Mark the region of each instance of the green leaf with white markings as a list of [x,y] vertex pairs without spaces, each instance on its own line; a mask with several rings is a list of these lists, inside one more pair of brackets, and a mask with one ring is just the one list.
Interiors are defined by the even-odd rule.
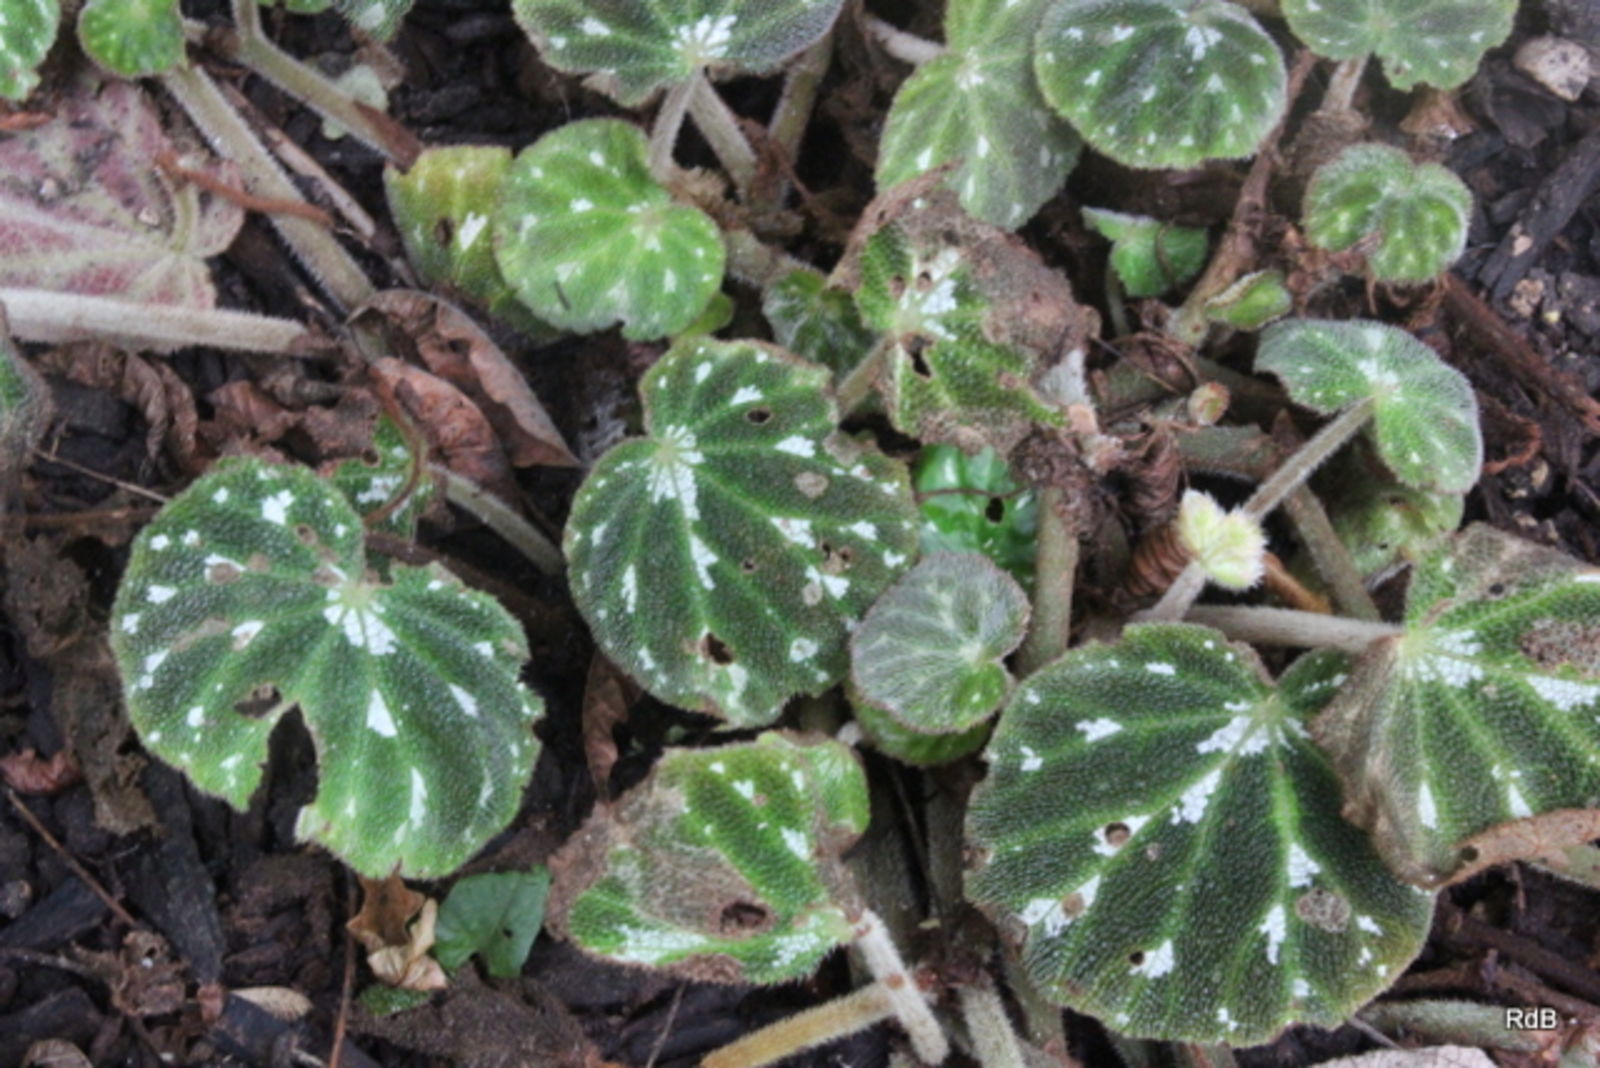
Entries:
[[1364,241],[1372,244],[1366,255],[1373,277],[1383,281],[1420,283],[1436,277],[1455,261],[1464,249],[1473,196],[1462,181],[1439,164],[1415,164],[1404,151],[1385,145],[1373,143],[1348,146],[1338,157],[1318,168],[1307,188],[1303,212],[1306,234],[1315,246],[1340,252]]
[[541,927],[550,883],[550,873],[541,865],[530,870],[470,875],[455,883],[439,910],[433,955],[445,969],[457,969],[474,953],[481,957],[488,975],[510,979],[519,975]]
[[863,324],[851,295],[842,289],[831,287],[820,273],[807,269],[792,271],[767,287],[762,296],[762,308],[778,344],[796,354],[827,366],[840,376],[848,374],[872,348],[877,335]]
[[173,69],[185,61],[185,43],[183,21],[177,0],[88,0],[79,11],[77,26],[78,37],[85,53],[102,68],[120,77],[133,78],[154,75]]
[[1060,425],[1062,416],[1036,394],[1030,381],[1036,364],[1032,353],[1020,347],[991,340],[987,333],[992,309],[975,285],[959,246],[913,242],[899,226],[891,224],[868,237],[860,258],[861,283],[855,295],[865,323],[889,335],[885,372],[878,382],[894,427],[927,442],[950,442],[974,450],[988,443],[1005,454],[1037,423]]
[[1204,265],[1207,251],[1207,235],[1204,229],[1173,226],[1155,218],[1086,207],[1082,213],[1086,224],[1112,242],[1111,263],[1128,296],[1138,298],[1158,296],[1194,277]]
[[500,205],[493,218],[495,253],[501,272],[522,301],[543,320],[580,333],[602,330],[621,320],[626,338],[651,339],[678,333],[694,321],[720,287],[726,255],[716,223],[698,209],[674,203],[671,194],[650,176],[645,136],[635,127],[619,120],[599,119],[573,122],[545,135],[515,158],[501,186]]
[[333,0],[334,9],[362,34],[381,42],[388,42],[399,28],[402,21],[413,5],[414,0]]
[[44,431],[52,408],[51,392],[43,379],[24,359],[9,333],[2,304],[0,306],[0,512],[4,512],[8,503],[6,498],[14,488],[11,481],[28,463],[29,452]]
[[1124,1035],[1188,1042],[1263,1043],[1296,1022],[1335,1027],[1397,977],[1421,949],[1429,928],[1433,898],[1393,878],[1362,831],[1340,818],[1339,782],[1303,725],[1342,681],[1343,658],[1321,654],[1298,661],[1275,688],[1248,647],[1230,645],[1215,630],[1183,624],[1130,625],[1118,645],[1077,647],[1021,684],[1005,710],[987,752],[991,772],[974,793],[966,830],[978,862],[968,875],[967,894],[1020,943],[1022,964],[1040,991],[1056,1002],[1093,1015]]
[[60,17],[58,0],[0,0],[0,95],[15,101],[24,100],[38,83],[37,68],[47,55],[57,36]]
[[1295,35],[1319,55],[1336,60],[1353,60],[1373,54],[1381,58],[1388,81],[1398,89],[1409,89],[1420,83],[1443,89],[1457,88],[1474,74],[1484,53],[1507,39],[1517,5],[1516,0],[1283,0],[1283,13]]
[[1036,73],[1044,97],[1095,149],[1125,165],[1140,168],[1192,168],[1210,159],[1250,157],[1287,107],[1286,72],[1279,49],[1244,8],[1224,0],[1058,0],[1045,15],[1035,43]]
[[906,729],[926,734],[962,733],[993,715],[1012,687],[1012,680],[1002,661],[1022,643],[1029,614],[1029,600],[1016,581],[982,555],[941,553],[924,559],[879,598],[851,639],[852,679],[860,701],[879,707]]
[[1374,406],[1373,425],[1378,454],[1393,473],[1408,485],[1443,492],[1464,493],[1477,482],[1484,451],[1474,392],[1464,376],[1444,363],[1432,350],[1401,329],[1375,322],[1292,319],[1273,324],[1262,333],[1255,369],[1277,375],[1295,402],[1326,415],[1370,398]]
[[555,882],[550,901],[551,929],[589,952],[624,962],[661,968],[693,980],[744,983],[782,983],[809,977],[828,953],[852,937],[838,859],[867,827],[869,805],[865,778],[854,754],[843,744],[821,737],[767,732],[753,742],[708,749],[668,749],[647,779],[613,805],[601,808],[551,861]]
[[368,876],[438,877],[457,868],[513,817],[540,746],[529,730],[543,704],[517,681],[528,650],[520,625],[490,596],[467,589],[444,568],[393,565],[390,583],[370,574],[361,519],[338,489],[307,469],[225,459],[168,504],[138,536],[114,605],[110,628],[131,720],[147,750],[182,769],[199,789],[243,810],[259,784],[272,730],[285,711],[297,704],[319,754],[319,793],[301,812],[296,829]]
[[517,22],[537,46],[545,62],[560,71],[595,74],[597,83],[627,108],[640,106],[657,90],[681,82],[704,67],[763,73],[817,41],[834,24],[843,0],[690,0],[686,4],[659,0],[514,0],[513,9]]
[[575,600],[606,655],[664,702],[722,717],[737,726],[762,726],[776,719],[790,696],[820,693],[841,680],[847,668],[846,633],[916,553],[916,520],[903,466],[839,434],[826,369],[757,343],[698,339],[678,345],[650,369],[640,385],[648,437],[615,446],[593,469],[574,502],[564,537]]
[[1461,853],[1463,841],[1500,823],[1559,810],[1600,805],[1600,572],[1553,550],[1475,524],[1425,555],[1413,571],[1402,636],[1377,642],[1358,662],[1350,681],[1314,724],[1318,740],[1329,750],[1345,784],[1349,816],[1368,828],[1396,871],[1426,886],[1445,881],[1473,857]]
[[540,321],[523,305],[506,281],[496,261],[491,221],[500,198],[500,186],[513,160],[509,150],[499,146],[462,145],[427,148],[405,174],[386,167],[384,181],[388,204],[410,261],[426,284],[447,286],[482,304],[491,315],[506,320],[536,340],[555,335],[555,330]]
[[1039,93],[1031,68],[1031,41],[1025,32],[937,57],[921,66],[900,86],[886,118],[876,166],[877,187],[887,189],[945,163],[959,161],[945,182],[959,193],[962,207],[975,217],[1004,228],[1018,228],[1061,188],[1081,153],[1081,139],[1049,107]]

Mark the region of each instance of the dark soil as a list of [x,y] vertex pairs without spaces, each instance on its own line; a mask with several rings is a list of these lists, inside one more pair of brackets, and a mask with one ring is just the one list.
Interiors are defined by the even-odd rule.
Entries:
[[[82,346],[29,353],[53,388],[57,416],[0,527],[0,758],[29,753],[57,765],[14,764],[0,812],[0,1066],[18,1064],[45,1039],[73,1044],[93,1065],[325,1064],[341,1025],[340,1064],[694,1065],[704,1053],[762,1024],[851,987],[842,954],[809,983],[771,990],[684,983],[595,961],[542,936],[518,982],[480,980],[471,968],[423,1012],[379,1021],[347,1001],[372,981],[342,926],[360,905],[354,879],[325,853],[295,844],[293,816],[315,787],[311,742],[297,721],[277,732],[265,786],[244,814],[195,793],[174,770],[145,758],[123,715],[104,623],[131,537],[157,506],[221,452],[254,449],[319,462],[355,403],[337,365],[195,352],[148,359]],[[1366,291],[1356,280],[1324,298],[1318,314],[1372,315],[1409,326],[1471,378],[1483,407],[1489,462],[1467,514],[1598,563],[1600,556],[1600,232],[1600,82],[1568,104],[1511,67],[1519,41],[1553,29],[1582,32],[1583,5],[1526,5],[1514,36],[1458,95],[1459,137],[1410,141],[1456,170],[1478,197],[1468,251],[1446,282],[1421,292]],[[1565,1037],[1600,1024],[1600,912],[1594,892],[1521,866],[1493,871],[1449,892],[1427,950],[1394,990],[1559,1010]],[[541,64],[501,4],[422,0],[392,49],[406,71],[390,112],[427,143],[489,142],[519,148],[557,124],[616,108]],[[544,753],[518,819],[466,871],[510,870],[541,862],[576,828],[595,800],[582,713],[593,648],[562,590],[487,532],[443,515],[422,531],[426,550],[500,580],[534,645],[528,680],[548,699]],[[790,251],[826,267],[873,189],[870,154],[877,125],[903,71],[846,27],[797,171],[811,196],[787,221]],[[1090,157],[1023,235],[1092,304],[1103,294],[1103,245],[1085,235],[1077,211],[1085,202],[1218,227],[1228,220],[1247,165],[1218,165],[1190,175],[1135,175]],[[659,351],[608,335],[539,349],[504,338],[570,443],[591,461],[634,419],[631,385]],[[384,284],[395,284],[378,157],[352,142],[325,140],[318,121],[261,83],[244,80],[247,96],[381,221],[363,261]],[[224,303],[291,316],[332,316],[258,221],[216,265]],[[638,780],[671,731],[704,737],[705,722],[638,699],[615,731],[614,792]],[[1331,1033],[1300,1029],[1237,1057],[1246,1066],[1299,1065],[1376,1046],[1350,1027]],[[274,18],[276,36],[292,54],[348,61],[356,45],[336,16]],[[522,503],[556,533],[579,478],[572,470],[533,468],[515,476]],[[1402,141],[1411,102],[1370,75],[1357,103],[1378,139]],[[886,1065],[895,1033],[887,1025],[795,1061],[839,1067]],[[1070,1054],[1088,1065],[1117,1063],[1107,1036],[1093,1020],[1069,1015]],[[745,79],[728,88],[735,108],[760,117],[774,104],[776,83]],[[872,774],[921,799],[937,781],[875,759]],[[911,28],[932,32],[932,12],[885,12]],[[1554,1064],[1545,1054],[1495,1054],[1502,1064]],[[741,320],[759,325],[750,291],[738,290]],[[1292,194],[1268,209],[1296,219]],[[1314,99],[1328,71],[1321,67],[1306,91]],[[419,887],[442,898],[448,883]],[[905,844],[894,825],[876,831]]]

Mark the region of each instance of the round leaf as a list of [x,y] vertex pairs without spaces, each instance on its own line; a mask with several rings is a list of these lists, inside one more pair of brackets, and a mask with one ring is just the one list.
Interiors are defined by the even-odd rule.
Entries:
[[77,27],[80,42],[86,54],[107,71],[125,78],[143,77],[171,70],[184,62],[184,27],[177,0],[88,0],[79,13]]
[[438,876],[456,869],[513,817],[539,748],[529,729],[543,705],[517,681],[528,648],[520,627],[490,596],[467,589],[444,568],[392,566],[392,584],[381,584],[368,572],[361,519],[338,490],[306,469],[227,459],[170,502],[138,536],[112,612],[112,644],[122,673],[130,719],[150,752],[183,769],[198,788],[244,810],[260,781],[270,732],[288,707],[298,705],[318,752],[320,790],[299,816],[298,835],[319,842],[366,875]]
[[1374,277],[1383,281],[1422,282],[1436,277],[1458,258],[1464,249],[1473,196],[1455,174],[1438,164],[1414,164],[1405,152],[1382,144],[1354,144],[1316,171],[1307,189],[1303,214],[1307,235],[1316,246],[1340,252],[1366,239],[1376,243],[1366,255]]
[[719,716],[740,727],[773,722],[791,695],[819,693],[838,682],[847,668],[846,631],[910,562],[915,546],[914,512],[902,465],[838,435],[827,370],[754,343],[699,339],[677,346],[648,372],[640,386],[649,437],[619,444],[596,465],[574,501],[564,540],[575,600],[606,654],[661,700]]
[[867,614],[851,641],[853,683],[863,700],[882,709],[906,729],[929,734],[964,732],[993,714],[1010,690],[1012,680],[1001,661],[1022,643],[1030,610],[1027,597],[1015,580],[978,554],[938,554],[923,560],[884,594]]
[[36,69],[48,53],[57,36],[60,11],[57,0],[0,0],[0,95],[15,101],[24,100],[38,83]]
[[827,871],[866,828],[869,806],[865,778],[852,751],[831,739],[767,732],[753,742],[708,749],[669,749],[644,782],[611,806],[603,806],[551,861],[555,882],[550,901],[550,928],[590,952],[625,962],[667,969],[692,980],[776,984],[810,976],[827,953],[852,936],[844,905],[832,899]]
[[1262,680],[1254,654],[1206,628],[1169,624],[1130,626],[1119,645],[1076,648],[1023,683],[1006,708],[987,752],[991,773],[973,794],[967,834],[979,860],[968,878],[967,894],[1021,942],[1022,963],[1042,993],[1130,1036],[1245,1046],[1266,1042],[1292,1022],[1335,1026],[1397,977],[1426,941],[1432,900],[1391,877],[1365,835],[1341,818],[1339,786],[1325,759],[1308,738],[1302,722],[1338,685],[1342,661],[1322,655],[1295,665],[1277,690]]
[[551,877],[543,866],[535,866],[531,871],[475,874],[457,881],[439,910],[433,955],[444,968],[456,969],[474,954],[481,954],[487,972],[492,976],[511,979],[519,975],[541,927]]
[[499,146],[460,145],[426,149],[404,175],[390,166],[384,172],[384,185],[390,210],[403,241],[408,259],[426,284],[448,286],[483,304],[490,314],[505,319],[537,340],[553,336],[556,332],[533,316],[510,289],[496,261],[491,220],[498,202],[501,183],[513,160],[509,150]]
[[656,90],[680,82],[705,66],[762,73],[815,42],[831,27],[842,5],[842,0],[693,0],[684,4],[661,0],[513,0],[513,10],[519,24],[538,47],[545,62],[561,71],[598,74],[600,84],[625,107],[639,107]]
[[1420,83],[1444,89],[1455,88],[1472,76],[1485,52],[1503,42],[1509,34],[1517,0],[1283,0],[1282,10],[1296,36],[1320,56],[1346,61],[1374,54],[1382,60],[1388,80],[1398,89],[1409,89]]
[[674,334],[690,325],[717,291],[722,279],[725,253],[716,224],[700,210],[678,204],[649,174],[645,136],[635,127],[618,120],[598,119],[570,123],[548,134],[517,156],[504,180],[494,221],[495,253],[501,272],[522,301],[542,319],[564,328],[582,332],[602,330],[622,319],[624,336],[643,340]]
[[1024,37],[1000,46],[987,46],[941,56],[920,66],[899,89],[888,113],[879,148],[875,179],[880,189],[887,189],[945,163],[959,161],[945,182],[959,193],[962,207],[975,217],[1004,228],[1018,228],[1058,191],[1080,155],[1081,142],[1072,129],[1052,112],[1038,92],[1032,72],[1029,41]]
[[910,730],[900,724],[886,712],[870,704],[857,700],[852,705],[855,720],[872,746],[897,760],[919,767],[933,767],[955,761],[982,748],[989,735],[989,723],[981,720],[964,732],[943,734],[928,734]]
[[1600,572],[1559,553],[1476,524],[1419,560],[1408,593],[1404,636],[1376,643],[1357,665],[1351,680],[1315,723],[1317,738],[1328,748],[1345,783],[1352,817],[1369,829],[1397,872],[1426,885],[1437,885],[1472,858],[1461,854],[1462,841],[1503,822],[1569,808],[1593,808],[1600,792]]
[[1293,401],[1327,415],[1370,396],[1374,404],[1375,441],[1382,460],[1398,478],[1411,486],[1463,494],[1478,481],[1483,447],[1474,395],[1468,380],[1404,330],[1374,322],[1295,319],[1273,324],[1263,331],[1255,367],[1281,378]]
[[1286,70],[1276,45],[1244,8],[1225,0],[1058,0],[1045,15],[1035,45],[1036,72],[1043,95],[1095,149],[1125,165],[1141,168],[1189,168],[1211,159],[1249,157],[1277,122],[1286,107]]

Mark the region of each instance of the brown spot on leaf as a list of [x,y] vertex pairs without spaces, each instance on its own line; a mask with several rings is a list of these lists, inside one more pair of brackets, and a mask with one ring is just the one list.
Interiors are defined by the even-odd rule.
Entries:
[[206,571],[205,577],[207,582],[219,585],[225,585],[238,579],[242,573],[239,567],[230,562],[220,561],[209,566]]
[[280,703],[280,696],[277,688],[269,684],[264,684],[254,688],[247,697],[235,704],[234,711],[247,718],[258,719],[263,717]]
[[1295,900],[1295,913],[1303,921],[1322,930],[1334,933],[1342,932],[1347,926],[1351,913],[1349,902],[1341,895],[1322,888],[1313,888]]
[[1600,676],[1600,628],[1567,620],[1546,619],[1537,621],[1524,633],[1519,642],[1522,651],[1544,669],[1571,666],[1586,676]]
[[707,632],[701,642],[701,653],[716,664],[727,665],[733,663],[735,659],[732,649],[713,633]]
[[1083,895],[1077,891],[1063,897],[1060,904],[1063,915],[1070,919],[1076,919],[1084,913],[1086,906]]
[[797,475],[794,480],[797,489],[809,499],[817,499],[828,489],[829,481],[826,476],[816,472],[806,471]]
[[716,929],[723,934],[737,936],[753,934],[771,927],[774,921],[771,912],[760,904],[744,901],[733,901],[723,906],[718,915]]

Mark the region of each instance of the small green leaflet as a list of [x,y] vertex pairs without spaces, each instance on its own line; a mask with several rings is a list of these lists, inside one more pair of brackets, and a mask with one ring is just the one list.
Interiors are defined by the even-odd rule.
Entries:
[[966,893],[1021,945],[1022,964],[1042,993],[1130,1037],[1249,1046],[1267,1041],[1293,1022],[1334,1027],[1394,980],[1421,949],[1429,928],[1433,897],[1394,879],[1363,832],[1341,818],[1339,784],[1303,724],[1338,688],[1345,668],[1341,656],[1320,654],[1297,661],[1276,688],[1266,682],[1254,653],[1207,628],[1181,624],[1130,625],[1119,644],[1077,647],[1021,684],[1004,712],[987,752],[991,772],[973,795],[966,832],[978,862],[969,872]]
[[489,976],[512,979],[519,975],[542,925],[551,876],[542,865],[525,872],[485,873],[465,877],[454,884],[439,911],[433,955],[445,969],[456,970],[474,953],[481,957]]
[[839,376],[847,375],[872,348],[877,335],[862,323],[854,301],[848,292],[828,286],[826,279],[818,272],[803,269],[793,271],[769,285],[763,293],[762,307],[778,344],[796,354],[829,367]]
[[980,552],[1003,568],[1027,588],[1031,588],[1036,551],[1037,501],[1035,493],[1014,480],[1007,462],[990,447],[970,456],[954,445],[930,445],[923,448],[913,468],[913,482],[922,516],[921,549],[924,554],[939,552]]
[[748,727],[772,723],[792,695],[820,693],[840,680],[847,668],[847,631],[914,556],[917,525],[903,466],[834,432],[837,416],[825,369],[756,343],[696,339],[678,345],[650,369],[640,385],[648,437],[617,445],[596,464],[575,499],[564,539],[575,601],[607,655],[661,700]]
[[879,147],[876,174],[878,189],[887,189],[945,163],[960,161],[945,182],[959,193],[963,208],[975,217],[1004,228],[1018,228],[1059,190],[1081,153],[1081,141],[1070,126],[1057,117],[1040,96],[1031,69],[1031,50],[1026,37],[1014,41],[1009,49],[987,46],[941,56],[920,66],[899,88],[889,111]]
[[79,13],[77,27],[79,41],[88,56],[110,73],[126,78],[149,76],[173,69],[185,61],[183,20],[177,0],[87,0]]
[[925,558],[877,600],[851,639],[852,680],[861,700],[882,709],[903,728],[926,734],[961,733],[993,715],[1010,690],[1013,682],[1002,661],[1022,643],[1030,610],[1027,597],[1015,580],[982,555],[941,553]]
[[1369,829],[1396,872],[1423,885],[1439,885],[1470,859],[1459,852],[1462,841],[1501,823],[1562,809],[1597,807],[1600,792],[1600,572],[1553,550],[1474,524],[1425,555],[1416,565],[1408,594],[1404,636],[1380,641],[1358,661],[1351,680],[1315,723],[1316,738],[1328,749],[1344,783],[1351,817]]
[[1375,441],[1382,460],[1397,477],[1411,486],[1443,492],[1464,493],[1477,482],[1482,462],[1483,448],[1475,397],[1468,380],[1407,332],[1378,322],[1293,319],[1273,324],[1262,333],[1255,369],[1278,376],[1295,402],[1327,415],[1367,398],[1373,400]]
[[1283,272],[1276,268],[1247,273],[1220,293],[1208,299],[1205,306],[1208,320],[1241,330],[1254,331],[1289,313],[1293,307],[1293,297],[1288,290]]
[[1455,88],[1471,78],[1485,52],[1507,39],[1517,5],[1516,0],[1283,0],[1283,13],[1295,35],[1319,55],[1338,60],[1352,60],[1374,53],[1382,60],[1389,82],[1404,91],[1420,83],[1443,89]]
[[60,12],[57,0],[0,0],[0,95],[17,102],[25,99],[39,82],[36,69],[48,53],[57,36]]
[[604,329],[622,319],[624,337],[648,340],[678,333],[695,320],[721,285],[726,254],[716,224],[699,209],[680,205],[649,174],[646,139],[639,129],[619,120],[597,119],[570,123],[546,135],[516,157],[502,184],[500,205],[494,216],[495,251],[501,272],[524,303],[540,318],[563,328],[586,333]]
[[1172,226],[1154,218],[1086,207],[1082,213],[1086,224],[1113,242],[1111,263],[1128,296],[1138,298],[1158,296],[1194,277],[1206,263],[1207,235],[1203,229]]
[[1043,96],[1095,149],[1128,166],[1142,168],[1191,168],[1211,159],[1249,157],[1280,118],[1286,108],[1286,72],[1279,49],[1244,8],[1224,0],[1057,0],[1045,15],[1035,43],[1035,66]]
[[1437,164],[1415,164],[1405,152],[1383,144],[1354,144],[1317,170],[1307,188],[1303,213],[1306,234],[1315,246],[1341,252],[1368,238],[1377,244],[1366,254],[1373,276],[1379,280],[1416,283],[1435,278],[1460,256],[1465,246],[1472,196],[1466,185],[1449,170]]
[[384,183],[388,204],[410,261],[426,284],[447,286],[481,303],[493,317],[504,319],[536,340],[554,336],[555,331],[537,319],[519,300],[502,275],[495,256],[491,219],[498,203],[501,183],[512,162],[510,150],[499,146],[463,145],[427,148],[404,175],[391,167],[385,168]]
[[690,0],[686,4],[659,0],[513,0],[514,16],[549,65],[561,71],[596,74],[598,83],[625,107],[638,108],[657,90],[681,82],[702,68],[728,68],[755,73],[765,72],[815,42],[832,26],[843,0]]
[[867,827],[869,805],[865,778],[851,749],[826,737],[766,732],[753,742],[708,749],[669,749],[645,781],[610,807],[601,807],[552,860],[551,929],[587,951],[619,961],[665,969],[692,980],[760,984],[788,982],[808,977],[830,951],[853,936],[843,903],[834,902],[829,889],[839,884],[838,858]]
[[298,704],[319,756],[319,792],[300,814],[296,833],[326,846],[362,874],[426,878],[455,870],[513,817],[540,746],[529,730],[543,706],[517,679],[529,651],[519,625],[492,597],[466,588],[444,568],[393,565],[387,585],[370,575],[361,519],[337,488],[304,468],[274,466],[252,459],[224,460],[169,503],[137,537],[109,624],[132,723],[149,751],[184,770],[195,786],[243,811],[260,782],[269,736],[283,712]]

